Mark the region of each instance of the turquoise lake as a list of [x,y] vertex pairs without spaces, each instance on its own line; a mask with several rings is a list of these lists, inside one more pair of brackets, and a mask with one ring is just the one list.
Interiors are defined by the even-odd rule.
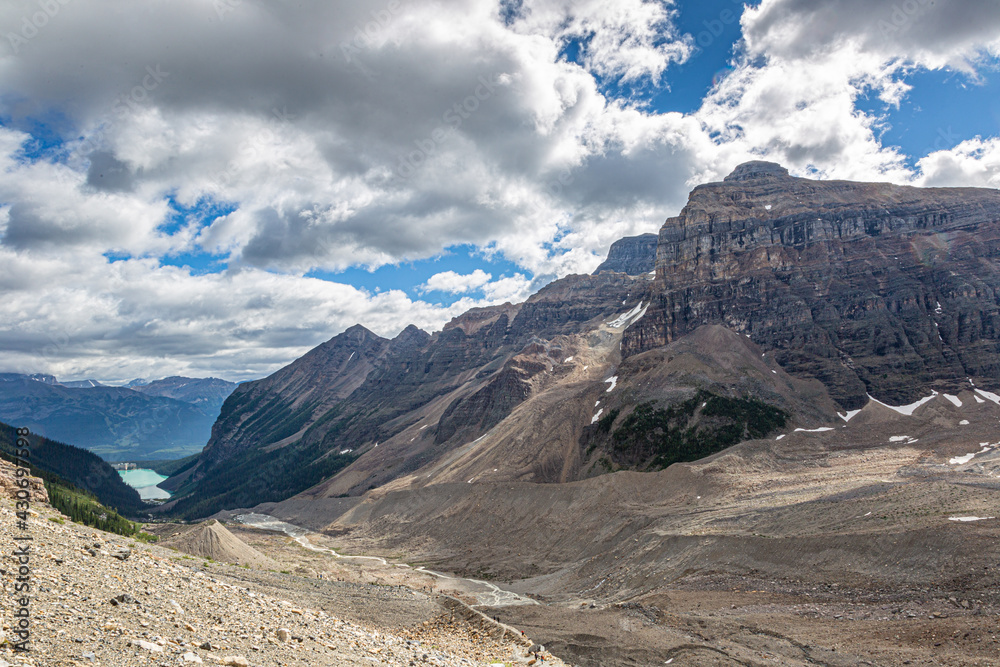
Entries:
[[145,469],[135,469],[126,471],[118,471],[124,482],[137,490],[141,498],[145,500],[156,499],[166,499],[170,497],[170,493],[156,486],[159,483],[167,479],[167,477],[160,475],[153,470]]

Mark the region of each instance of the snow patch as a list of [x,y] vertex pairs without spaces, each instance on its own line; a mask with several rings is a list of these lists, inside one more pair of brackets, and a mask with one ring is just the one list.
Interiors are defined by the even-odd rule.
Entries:
[[959,465],[964,464],[972,460],[975,456],[989,452],[998,446],[1000,446],[1000,442],[994,443],[983,442],[979,443],[982,449],[978,452],[972,453],[957,457],[953,457],[948,462],[953,465]]
[[633,323],[643,318],[647,311],[650,304],[646,304],[635,318],[634,317]]
[[613,376],[603,381],[606,383],[611,383],[610,387],[605,392],[609,393],[615,389],[618,380],[618,376]]
[[646,312],[641,301],[640,303],[631,310],[619,316],[615,319],[607,323],[608,326],[614,328],[620,328],[627,324],[637,316],[641,317]]
[[909,436],[904,435],[902,436],[891,436],[889,439],[890,442],[897,442],[904,441],[909,439]]
[[832,427],[818,427],[820,428],[812,429],[796,428],[794,432],[822,432],[834,430]]
[[935,313],[940,314],[943,312],[943,309],[940,303],[941,302],[936,302]]
[[592,418],[591,424],[593,424],[597,422],[601,416],[603,412],[603,408],[602,408],[598,410],[598,411]]
[[872,401],[906,416],[912,416],[915,410],[924,404],[928,402],[939,394],[935,391],[929,396],[921,399],[914,403],[903,406],[891,406],[875,399],[869,393],[868,398]]
[[347,361],[349,362],[353,357],[355,353],[353,350]]
[[341,455],[349,453],[353,451],[353,449],[343,449],[339,451]]
[[765,209],[769,211],[772,209],[772,205],[768,204],[766,206],[765,204]]
[[976,392],[985,399],[1000,405],[1000,395],[995,394],[978,388],[976,388]]
[[593,407],[598,407],[600,403],[600,400],[599,400],[595,402],[595,406]]
[[574,357],[572,356],[565,358],[563,363],[568,363],[572,361],[573,361]]
[[956,396],[950,395],[945,393],[943,394],[944,398],[951,402],[957,407],[961,407],[962,403],[960,399]]
[[785,437],[785,434],[781,434],[776,437],[776,441],[777,439],[779,441]]
[[848,422],[862,410],[858,409],[854,410],[847,411],[844,415],[838,412],[838,416],[846,422]]
[[419,430],[422,430],[428,427],[428,425],[425,425],[421,426]]
[[966,516],[960,517],[949,517],[949,521],[966,522],[971,522],[985,520],[993,519],[996,517],[988,517]]
[[961,420],[959,423],[959,425],[964,425],[962,426],[969,425],[970,422],[967,420]]
[[985,400],[984,400],[977,395],[974,397],[977,403],[980,404],[985,403]]

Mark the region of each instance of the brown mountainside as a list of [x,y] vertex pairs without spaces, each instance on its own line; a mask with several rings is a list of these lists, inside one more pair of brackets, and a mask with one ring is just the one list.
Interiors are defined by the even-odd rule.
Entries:
[[[657,239],[654,274],[607,271],[555,280],[524,303],[472,310],[431,335],[410,326],[391,341],[355,326],[266,379],[241,385],[225,404],[203,456],[168,508],[190,517],[282,499],[304,491],[302,498],[328,499],[454,483],[501,482],[563,483],[624,469],[657,470],[679,461],[690,461],[789,426],[815,427],[837,423],[836,410],[864,406],[868,393],[893,405],[908,402],[931,391],[1000,386],[998,319],[1000,192],[978,189],[928,189],[794,178],[778,165],[757,162],[742,165],[722,182],[697,187],[680,215],[667,221]],[[643,237],[617,245],[615,262],[634,272],[652,259]]]

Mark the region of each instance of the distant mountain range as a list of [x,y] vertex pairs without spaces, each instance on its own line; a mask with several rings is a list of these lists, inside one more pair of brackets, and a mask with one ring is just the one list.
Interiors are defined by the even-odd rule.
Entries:
[[110,461],[128,460],[177,459],[200,451],[209,438],[212,426],[226,397],[234,390],[237,384],[214,378],[199,379],[171,377],[131,387],[111,387],[89,380],[62,383],[51,375],[2,373],[0,377],[0,420],[27,428],[46,437],[85,448]]

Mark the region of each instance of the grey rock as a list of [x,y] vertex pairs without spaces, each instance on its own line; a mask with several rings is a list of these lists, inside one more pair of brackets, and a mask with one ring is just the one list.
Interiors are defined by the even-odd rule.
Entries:
[[645,274],[654,270],[656,257],[657,235],[650,233],[620,239],[612,244],[606,259],[594,272],[595,275],[604,272],[618,272],[636,276]]

